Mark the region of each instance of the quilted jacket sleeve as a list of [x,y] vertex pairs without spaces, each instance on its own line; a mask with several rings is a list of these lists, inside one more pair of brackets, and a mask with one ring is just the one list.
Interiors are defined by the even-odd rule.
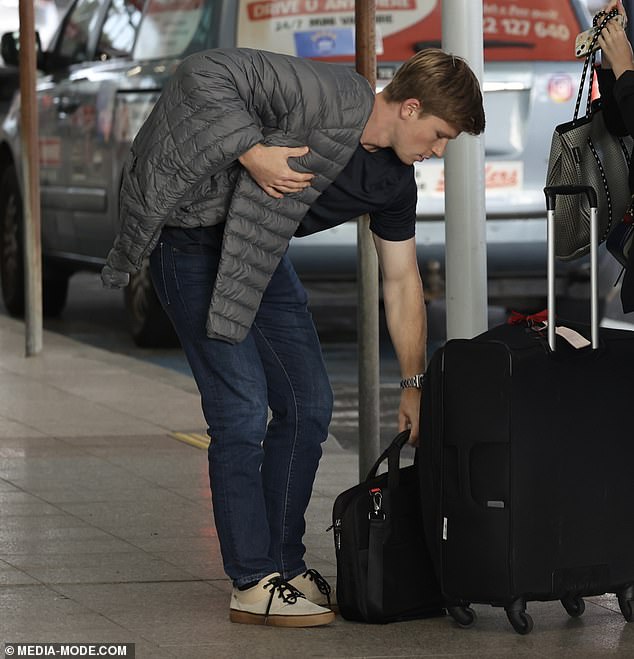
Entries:
[[144,258],[155,247],[162,226],[189,190],[204,177],[211,177],[234,162],[240,155],[263,139],[262,124],[252,98],[254,80],[250,76],[247,59],[237,60],[234,51],[207,51],[188,58],[179,66],[135,140],[125,165],[120,193],[120,210],[121,228],[107,259],[107,264],[115,270],[131,272],[141,267]]

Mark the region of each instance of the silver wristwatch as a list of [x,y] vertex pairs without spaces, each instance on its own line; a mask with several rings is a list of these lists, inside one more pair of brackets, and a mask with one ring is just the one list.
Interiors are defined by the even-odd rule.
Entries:
[[400,382],[400,389],[411,388],[416,388],[421,389],[425,378],[425,373],[420,373],[408,378],[403,378]]

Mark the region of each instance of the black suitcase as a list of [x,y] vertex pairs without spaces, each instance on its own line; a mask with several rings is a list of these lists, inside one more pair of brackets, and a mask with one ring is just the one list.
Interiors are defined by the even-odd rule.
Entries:
[[[391,444],[377,460],[364,481],[338,495],[333,505],[333,523],[337,570],[337,601],[340,613],[345,619],[374,623],[383,623],[436,616],[445,614],[438,584],[425,542],[420,505],[418,470],[416,464],[400,468],[400,454],[409,437],[409,430],[397,435]],[[388,461],[388,472],[377,475],[377,471],[384,461]]]
[[[423,515],[429,547],[449,612],[463,628],[475,623],[475,614],[469,603],[483,603],[504,607],[514,629],[522,635],[530,632],[534,624],[525,607],[528,600],[560,600],[568,613],[575,618],[585,611],[583,597],[616,592],[623,616],[629,623],[633,620],[634,577],[634,332],[598,328],[596,289],[594,285],[592,327],[571,326],[586,336],[592,335],[592,345],[576,350],[550,326],[526,323],[497,327],[471,340],[450,340],[433,355],[428,368],[421,409],[420,477]],[[553,232],[555,194],[578,193],[580,188],[547,189],[549,236],[549,318],[554,318],[554,288],[551,282],[554,263]],[[592,278],[596,285],[596,249],[592,249]],[[583,188],[594,207],[593,189]]]

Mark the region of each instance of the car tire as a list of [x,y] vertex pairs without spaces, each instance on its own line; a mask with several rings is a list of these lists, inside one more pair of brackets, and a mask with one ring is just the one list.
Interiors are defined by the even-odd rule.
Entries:
[[[0,277],[3,301],[9,314],[14,317],[23,317],[25,312],[25,278],[23,224],[23,205],[15,168],[11,166],[5,170],[0,186]],[[67,299],[69,279],[69,273],[45,263],[43,268],[42,299],[42,311],[44,316],[49,317],[58,316],[64,309]]]
[[14,317],[23,317],[25,309],[25,284],[24,273],[22,200],[17,180],[15,167],[11,166],[6,169],[0,182],[0,278],[3,302],[9,314]]
[[146,261],[141,269],[131,276],[130,283],[124,290],[125,305],[128,317],[128,324],[133,340],[137,346],[147,348],[161,348],[178,346],[179,342],[171,322],[162,307],[154,289],[150,274],[149,263]]

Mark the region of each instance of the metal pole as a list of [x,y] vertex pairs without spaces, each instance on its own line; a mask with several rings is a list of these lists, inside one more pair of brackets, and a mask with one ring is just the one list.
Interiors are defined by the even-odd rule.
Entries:
[[[366,214],[357,220],[358,293],[357,332],[358,336],[359,448],[359,474],[360,480],[365,478],[379,454],[380,440],[379,334],[379,276],[378,261],[369,227],[369,218]],[[356,0],[355,8],[356,70],[368,80],[374,89],[376,85],[376,32],[375,25],[376,5],[375,0]]]
[[[547,214],[547,285],[548,289],[547,296],[548,320],[556,318],[555,309],[556,302],[555,273],[555,227],[554,210],[549,204]],[[548,341],[550,348],[554,351],[556,347],[556,337],[555,332],[556,326],[555,322],[549,322],[547,330]]]
[[[488,329],[487,308],[487,290],[484,161],[484,141],[482,136],[461,135],[455,142],[449,144],[445,156],[445,212],[447,338],[470,338]],[[443,49],[468,61],[481,83],[483,78],[483,0],[442,0],[442,39]]]
[[37,98],[35,89],[36,71],[36,55],[34,13],[34,3],[30,0],[20,0],[19,6],[20,26],[20,64],[19,68],[21,104],[21,140],[23,191],[23,210],[25,281],[25,351],[27,357],[40,353],[42,349],[42,285],[39,168],[39,138],[37,112]]

